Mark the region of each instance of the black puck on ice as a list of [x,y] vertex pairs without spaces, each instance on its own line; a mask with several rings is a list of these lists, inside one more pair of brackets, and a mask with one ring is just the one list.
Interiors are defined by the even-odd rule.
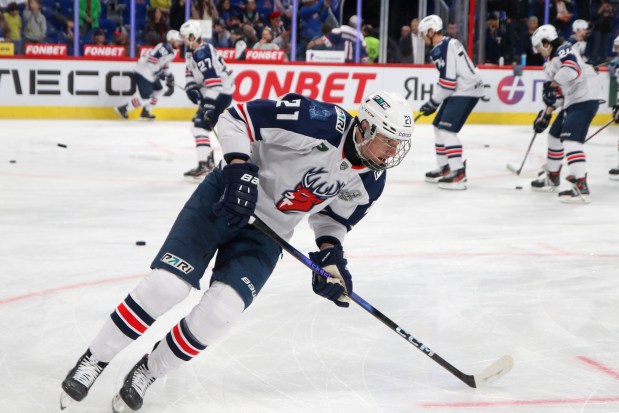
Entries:
[[486,148],[489,148],[491,146],[487,144],[483,146]]
[[9,162],[12,164],[16,163],[16,160],[10,160]]
[[521,186],[516,186],[515,189],[517,190],[521,190],[524,188]]
[[137,241],[134,243],[138,246],[142,246],[146,245],[146,242],[144,241]]
[[58,143],[57,146],[63,148],[67,148],[67,145],[60,143]]

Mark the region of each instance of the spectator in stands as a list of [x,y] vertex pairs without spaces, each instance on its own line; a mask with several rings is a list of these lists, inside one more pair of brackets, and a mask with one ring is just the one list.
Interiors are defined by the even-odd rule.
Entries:
[[234,28],[231,32],[231,37],[235,51],[235,60],[245,60],[246,52],[250,45],[255,44],[258,40],[256,33],[252,26],[248,24],[238,27]]
[[400,49],[403,63],[424,64],[425,62],[425,44],[422,36],[418,29],[419,25],[419,18],[415,18],[411,20],[410,27],[411,31],[407,37],[401,39],[400,44]]
[[366,44],[366,48],[369,60],[372,64],[378,61],[380,49],[380,44],[379,40],[378,35],[370,24],[365,24],[361,27],[361,31],[364,38]]
[[23,13],[24,29],[24,38],[26,42],[35,43],[41,43],[45,42],[47,29],[47,22],[46,17],[42,14],[39,0],[30,0],[26,2],[26,8]]
[[21,35],[22,25],[23,27],[22,18],[19,12],[19,7],[16,2],[12,2],[7,5],[6,10],[4,13],[4,19],[8,27],[8,31],[5,36],[7,40],[11,41],[14,45],[14,54],[22,54],[22,48],[23,44]]
[[106,36],[104,30],[100,28],[94,30],[91,39],[91,44],[96,45],[105,45]]
[[91,30],[99,28],[99,21],[101,13],[101,4],[100,0],[79,0],[79,19],[80,17],[79,25],[80,35],[84,36],[87,33]]
[[572,14],[568,8],[567,2],[563,0],[554,0],[557,13],[554,22],[553,22],[560,36],[564,37],[568,37],[571,32],[570,22],[571,20]]
[[405,25],[401,27],[400,32],[400,37],[399,41],[401,42],[405,38],[409,36],[411,32],[411,30],[410,25]]
[[241,15],[241,24],[244,25],[248,24],[252,25],[256,32],[260,33],[263,29],[264,25],[262,21],[262,17],[256,9],[256,4],[255,0],[247,0],[245,8]]
[[192,2],[191,13],[191,18],[198,20],[214,20],[219,18],[219,14],[216,7],[212,1],[213,0],[197,0],[194,2]]
[[279,36],[275,37],[274,44],[278,45],[279,49],[285,51],[285,60],[290,60],[291,46],[291,28],[287,27],[283,32],[281,32]]
[[6,37],[8,37],[9,30],[9,26],[4,18],[4,14],[0,12],[0,41],[4,41]]
[[181,25],[185,22],[185,8],[186,0],[173,0],[170,10],[169,17],[169,25],[170,29],[176,30],[180,30]]
[[67,55],[74,55],[74,26],[75,28],[74,20],[70,18],[66,20],[64,30],[60,32],[58,37],[60,44],[65,44],[67,47]]
[[301,60],[305,60],[305,53],[308,42],[321,36],[322,34],[321,29],[322,25],[328,17],[330,5],[330,0],[302,0],[302,4],[298,11],[298,15],[300,19],[300,32],[297,50],[297,57]]
[[456,39],[458,39],[458,26],[456,22],[451,21],[448,23],[447,32],[447,36]]
[[230,0],[220,0],[217,6],[218,13],[220,19],[222,19],[224,23],[224,27],[230,28],[231,19],[234,15],[238,15],[239,12],[233,10],[231,5]]
[[287,29],[290,25],[291,20],[292,22],[293,6],[293,0],[275,0],[274,5],[274,11],[281,13],[282,21]]
[[499,21],[498,16],[494,15],[489,16],[487,20],[487,25],[485,43],[485,64],[499,64],[501,57],[504,57],[505,44],[505,33],[499,29]]
[[591,64],[596,65],[605,61],[609,53],[609,37],[612,30],[613,20],[612,22],[613,12],[613,6],[606,0],[601,0],[597,1],[593,1],[591,8],[591,20],[593,24],[593,31],[591,35],[591,43],[590,60]]
[[273,12],[269,14],[269,22],[268,27],[270,28],[274,38],[275,39],[281,35],[285,30],[284,24],[282,22],[281,16],[281,12],[277,11],[273,11]]
[[540,54],[535,52],[532,45],[531,40],[532,34],[536,31],[539,26],[539,22],[537,16],[531,16],[527,21],[527,31],[525,35],[521,36],[520,40],[523,45],[523,50],[526,55],[526,66],[543,66],[544,62],[544,58]]
[[262,31],[260,40],[252,46],[253,49],[268,50],[279,50],[279,46],[273,42],[273,35],[271,30],[269,27],[265,27]]
[[216,48],[229,48],[233,46],[230,32],[224,27],[223,21],[221,18],[213,21],[213,35],[211,41],[212,45]]
[[164,15],[169,15],[172,4],[172,0],[150,0],[150,8],[153,9],[160,9]]
[[122,26],[120,25],[115,28],[114,35],[111,45],[119,46],[123,46],[125,49],[125,56],[130,56],[129,39],[127,34],[127,30]]
[[148,13],[148,21],[144,29],[144,36],[146,43],[150,46],[155,46],[158,44],[166,41],[166,35],[169,29],[169,26],[161,10],[159,9],[151,9]]

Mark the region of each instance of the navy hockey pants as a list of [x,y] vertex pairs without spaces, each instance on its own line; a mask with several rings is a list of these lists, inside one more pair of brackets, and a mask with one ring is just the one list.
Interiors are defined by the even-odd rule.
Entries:
[[549,132],[550,135],[563,141],[570,140],[584,143],[586,138],[589,126],[597,112],[599,107],[599,101],[594,100],[581,102],[570,105],[567,109],[560,111],[552,125]]
[[210,282],[220,281],[229,285],[237,291],[242,298],[247,308],[260,291],[272,273],[281,253],[281,248],[264,233],[250,225],[238,230],[231,230],[223,219],[216,218],[211,209],[223,193],[223,180],[221,170],[216,167],[196,189],[179,214],[167,238],[152,263],[151,268],[165,269],[186,281],[196,288],[200,289],[200,281],[211,259],[217,254]]
[[157,78],[154,82],[148,80],[138,73],[134,73],[134,79],[141,98],[144,99],[149,99],[151,96],[154,89],[158,91],[163,89],[160,79]]
[[460,96],[452,96],[447,98],[443,101],[433,122],[433,125],[440,129],[456,133],[460,131],[479,99],[478,97]]

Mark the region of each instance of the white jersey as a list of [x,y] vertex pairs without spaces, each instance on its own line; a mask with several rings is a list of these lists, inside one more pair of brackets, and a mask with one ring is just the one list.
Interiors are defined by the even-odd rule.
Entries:
[[563,106],[564,110],[573,104],[587,101],[600,99],[602,91],[602,86],[597,74],[591,65],[585,64],[579,53],[575,52],[570,43],[565,42],[553,52],[553,54],[544,65],[544,71],[548,79],[557,83],[560,87],[564,100]]
[[169,73],[169,65],[175,57],[175,50],[167,43],[158,43],[155,47],[139,58],[135,72],[139,74],[151,82],[155,82],[157,78],[164,77]]
[[250,161],[259,167],[259,192],[256,214],[281,236],[289,240],[297,224],[307,215],[317,238],[335,238],[343,244],[346,233],[363,218],[372,204],[382,194],[387,172],[376,172],[358,164],[353,143],[348,139],[355,156],[350,156],[354,163],[344,155],[352,152],[350,146],[345,147],[348,134],[353,132],[353,117],[337,105],[321,102],[291,92],[278,100],[257,100],[231,107],[218,120],[219,139],[224,154],[237,153],[250,155]]
[[234,78],[231,71],[227,66],[222,57],[217,55],[215,48],[208,43],[204,43],[191,53],[186,53],[186,86],[193,83],[201,85],[200,91],[203,97],[209,98],[215,100],[219,94],[233,95],[234,90]]
[[445,36],[439,43],[435,45],[431,52],[431,60],[439,71],[438,88],[435,88],[432,98],[433,102],[440,103],[449,96],[460,96],[481,97],[483,94],[483,83],[478,70],[470,59],[466,51],[459,40]]
[[582,57],[585,62],[586,60],[585,54],[586,50],[587,42],[583,40],[577,40],[574,36],[570,36],[567,40],[572,46],[572,49]]

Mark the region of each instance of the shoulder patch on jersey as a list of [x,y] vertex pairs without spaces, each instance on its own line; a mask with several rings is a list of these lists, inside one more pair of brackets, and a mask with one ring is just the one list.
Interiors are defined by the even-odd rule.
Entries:
[[309,109],[310,119],[317,120],[321,120],[326,121],[332,114],[332,112],[327,109],[320,106],[314,103],[312,103]]
[[337,116],[335,129],[340,133],[344,133],[346,121],[346,116],[344,110],[338,107],[339,106],[334,106]]

